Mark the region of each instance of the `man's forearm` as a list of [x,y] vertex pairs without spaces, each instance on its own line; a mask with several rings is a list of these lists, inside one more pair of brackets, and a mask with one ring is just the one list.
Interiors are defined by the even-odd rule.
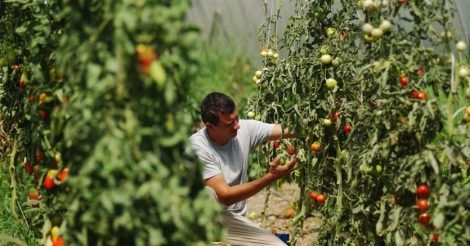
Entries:
[[254,195],[267,186],[278,179],[274,174],[269,173],[264,176],[260,178],[247,183],[242,184],[233,186],[228,189],[224,197],[219,197],[219,200],[223,203],[228,206],[246,199]]

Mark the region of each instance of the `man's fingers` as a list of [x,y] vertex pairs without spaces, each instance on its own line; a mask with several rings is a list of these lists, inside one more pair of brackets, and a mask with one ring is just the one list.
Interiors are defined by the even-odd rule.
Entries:
[[289,169],[290,168],[296,164],[297,162],[297,158],[295,156],[291,156],[291,158],[288,164]]
[[277,156],[276,156],[272,162],[270,164],[271,166],[275,166],[278,165],[281,158],[281,156],[279,155]]
[[298,166],[298,162],[297,161],[293,169],[293,170],[297,170],[299,165]]

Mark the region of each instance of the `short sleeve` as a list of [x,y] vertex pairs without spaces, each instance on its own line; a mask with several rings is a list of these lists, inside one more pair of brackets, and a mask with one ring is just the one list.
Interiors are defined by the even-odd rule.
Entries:
[[270,124],[259,121],[253,120],[246,120],[245,123],[249,133],[250,139],[250,148],[253,148],[258,145],[267,141],[272,134],[275,124]]
[[192,149],[196,154],[198,158],[202,163],[203,164],[203,168],[202,173],[203,179],[207,179],[212,177],[222,172],[220,168],[215,161],[214,157],[200,145],[193,139],[190,139],[191,147]]

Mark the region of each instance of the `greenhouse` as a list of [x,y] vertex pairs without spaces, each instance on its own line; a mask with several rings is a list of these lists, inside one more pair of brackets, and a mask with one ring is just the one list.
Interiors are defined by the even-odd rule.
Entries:
[[40,1],[0,0],[0,188],[2,211],[0,215],[0,245],[400,245],[470,245],[470,12],[470,0],[278,0],[70,1]]

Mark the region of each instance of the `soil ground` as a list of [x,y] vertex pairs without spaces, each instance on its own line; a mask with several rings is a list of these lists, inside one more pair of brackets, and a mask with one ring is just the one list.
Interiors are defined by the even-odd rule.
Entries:
[[[261,224],[261,214],[263,210],[265,201],[266,189],[260,192],[254,196],[248,199],[248,204],[247,217],[254,222],[258,224],[267,231],[271,231],[275,230],[276,233],[288,233],[291,239],[292,238],[291,231],[291,217],[296,215],[292,215],[292,209],[289,202],[297,200],[300,192],[296,184],[284,184],[281,188],[276,190],[272,187],[268,203],[268,207],[266,211],[265,221]],[[320,219],[313,217],[309,217],[304,223],[303,229],[298,233],[296,246],[313,245],[315,244],[317,235],[315,231],[320,225]]]

